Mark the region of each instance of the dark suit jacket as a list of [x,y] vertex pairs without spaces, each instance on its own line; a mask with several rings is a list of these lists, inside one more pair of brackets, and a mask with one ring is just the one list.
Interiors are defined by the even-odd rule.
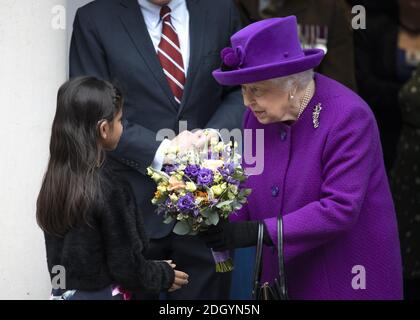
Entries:
[[248,25],[250,24],[261,20],[261,14],[259,8],[259,0],[233,0],[237,6],[241,19],[241,20],[244,25]]
[[152,163],[157,149],[161,142],[156,140],[156,135],[159,130],[166,128],[178,133],[179,121],[187,121],[189,130],[197,128],[241,128],[241,124],[244,108],[239,88],[221,87],[212,77],[211,72],[221,64],[220,50],[230,45],[230,36],[240,29],[240,20],[232,1],[220,0],[186,0],[190,16],[190,60],[185,88],[181,106],[177,106],[164,75],[148,32],[137,0],[97,0],[79,9],[76,15],[70,53],[70,76],[91,75],[112,81],[121,87],[125,97],[124,112],[124,131],[118,147],[110,156],[120,164],[119,170],[130,182],[134,190],[138,204],[145,214],[146,228],[152,238],[159,238],[168,234],[173,226],[162,224],[162,217],[157,216],[150,202],[156,186],[146,175],[146,168]]
[[391,169],[396,158],[397,146],[401,129],[401,114],[398,99],[398,94],[403,84],[398,78],[397,71],[397,58],[398,36],[399,27],[396,19],[384,14],[380,14],[376,15],[372,14],[367,22],[367,26],[366,30],[359,30],[355,32],[356,57],[357,78],[360,94],[368,103],[374,112],[380,129],[383,150],[385,162],[387,169]]

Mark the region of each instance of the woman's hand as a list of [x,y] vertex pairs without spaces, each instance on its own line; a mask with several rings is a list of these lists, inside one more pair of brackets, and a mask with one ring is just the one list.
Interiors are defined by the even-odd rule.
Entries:
[[[206,245],[216,251],[223,251],[246,247],[255,246],[257,242],[258,232],[258,221],[250,221],[232,222],[220,221],[218,225],[209,227],[209,229],[199,234],[201,238],[205,241]],[[270,239],[266,230],[264,230],[264,243],[268,245],[272,245],[271,239]]]
[[176,265],[174,264],[172,260],[167,260],[169,261],[164,261],[166,262],[174,269],[175,277],[174,282],[168,292],[172,292],[177,290],[181,288],[183,286],[187,284],[188,284],[188,278],[189,278],[188,274],[185,273],[181,271],[175,270]]

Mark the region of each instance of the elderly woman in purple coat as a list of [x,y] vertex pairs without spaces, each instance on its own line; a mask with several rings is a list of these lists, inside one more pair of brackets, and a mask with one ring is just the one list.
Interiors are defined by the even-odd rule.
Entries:
[[[209,246],[219,251],[256,245],[258,221],[262,221],[265,225],[262,281],[272,282],[278,273],[277,249],[277,215],[282,214],[285,268],[290,299],[402,299],[402,271],[396,217],[385,170],[377,125],[369,106],[356,94],[339,83],[313,71],[323,58],[324,52],[318,49],[302,50],[298,39],[296,17],[291,17],[269,19],[252,24],[232,36],[231,47],[222,51],[223,66],[212,74],[221,85],[242,85],[244,102],[248,109],[244,117],[244,130],[251,130],[254,135],[260,128],[264,133],[264,159],[256,159],[264,162],[263,173],[248,177],[247,186],[253,190],[246,205],[226,223],[213,227],[203,236]],[[257,141],[244,147],[256,150]]]

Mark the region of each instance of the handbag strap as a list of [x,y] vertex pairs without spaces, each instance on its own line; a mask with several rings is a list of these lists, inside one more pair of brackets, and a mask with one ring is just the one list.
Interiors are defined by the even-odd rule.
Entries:
[[284,254],[283,231],[283,222],[282,217],[280,214],[277,219],[277,225],[278,235],[277,239],[278,257],[279,275],[278,282],[279,280],[280,294],[280,299],[283,300],[287,300],[288,298],[287,286],[285,269],[284,258]]
[[253,280],[253,288],[252,295],[254,300],[256,300],[257,296],[257,289],[258,289],[261,276],[262,268],[262,257],[263,245],[264,227],[262,222],[258,222],[258,233],[256,251],[255,264]]
[[[283,239],[283,224],[282,217],[280,214],[277,219],[277,229],[278,233],[277,238],[278,264],[279,268],[278,281],[280,292],[279,292],[281,300],[287,300],[288,298],[287,284],[286,280],[284,260],[284,254],[283,250],[284,246]],[[256,252],[255,264],[253,282],[253,289],[252,293],[253,299],[257,299],[257,290],[259,286],[261,278],[262,270],[262,254],[263,248],[264,226],[263,222],[258,222],[258,234]]]

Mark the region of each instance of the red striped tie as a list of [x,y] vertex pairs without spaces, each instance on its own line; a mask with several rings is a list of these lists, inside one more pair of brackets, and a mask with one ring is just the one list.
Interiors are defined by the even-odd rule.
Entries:
[[186,79],[182,55],[180,48],[178,36],[175,29],[172,24],[170,15],[171,9],[167,6],[163,6],[161,9],[160,14],[162,21],[162,35],[160,43],[158,47],[158,57],[171,90],[177,103],[180,104],[182,99]]

